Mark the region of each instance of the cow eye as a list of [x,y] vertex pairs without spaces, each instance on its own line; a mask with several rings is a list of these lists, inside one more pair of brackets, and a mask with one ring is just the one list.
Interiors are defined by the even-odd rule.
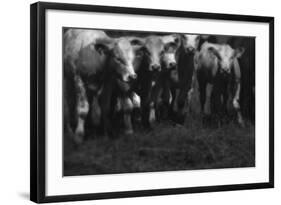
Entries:
[[119,61],[118,62],[123,64],[124,62],[124,60],[122,58],[118,57],[114,58],[117,60],[115,61]]
[[150,51],[149,50],[145,50],[145,54],[149,56],[150,55],[151,55]]

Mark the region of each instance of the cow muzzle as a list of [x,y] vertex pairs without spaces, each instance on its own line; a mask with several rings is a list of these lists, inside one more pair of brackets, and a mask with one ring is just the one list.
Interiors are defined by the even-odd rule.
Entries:
[[175,62],[170,62],[168,65],[168,69],[171,70],[176,69],[177,63]]
[[187,53],[195,53],[195,48],[193,47],[187,47],[186,50]]
[[129,75],[129,81],[132,81],[137,79],[137,74],[133,74]]
[[227,68],[223,69],[222,69],[219,71],[223,74],[230,74],[231,70]]
[[133,74],[126,73],[128,74],[122,75],[121,80],[122,78],[122,81],[129,83],[127,82],[131,82],[137,79],[137,74],[135,73],[131,73]]
[[154,64],[150,66],[150,70],[153,71],[160,71],[161,70],[161,66],[158,64]]

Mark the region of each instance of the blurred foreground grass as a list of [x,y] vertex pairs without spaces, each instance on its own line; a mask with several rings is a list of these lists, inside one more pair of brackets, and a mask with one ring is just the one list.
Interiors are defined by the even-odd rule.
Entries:
[[251,167],[255,166],[255,127],[249,123],[244,129],[235,124],[230,122],[217,129],[211,128],[203,128],[198,119],[189,120],[191,123],[184,126],[174,125],[168,122],[158,123],[154,130],[149,132],[136,129],[134,136],[121,136],[115,140],[102,137],[87,140],[80,147],[74,147],[65,135],[64,146],[64,176],[81,175],[138,172],[166,171],[223,168],[244,167]]

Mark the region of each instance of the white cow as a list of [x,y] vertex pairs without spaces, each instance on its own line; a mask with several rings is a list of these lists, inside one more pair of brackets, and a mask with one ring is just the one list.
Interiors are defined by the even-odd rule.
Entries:
[[[115,80],[122,82],[128,82],[132,79],[136,79],[137,76],[134,69],[134,60],[137,47],[132,46],[130,41],[126,38],[110,38],[102,31],[98,30],[76,29],[69,29],[64,35],[64,51],[63,55],[65,76],[72,76],[75,86],[75,90],[70,92],[75,92],[76,96],[76,107],[74,111],[77,119],[74,134],[74,141],[78,143],[82,142],[85,131],[85,119],[90,109],[86,93],[86,88],[90,90],[94,93],[91,101],[94,103],[91,115],[95,124],[99,124],[101,116],[105,126],[105,131],[111,132],[111,127],[108,115],[109,113],[112,94],[116,88],[116,84]],[[101,102],[99,107],[97,98],[99,98]]]
[[[202,46],[200,51],[196,57],[195,61],[196,67],[196,72],[199,85],[200,99],[201,103],[201,107],[205,115],[209,115],[212,111],[215,115],[216,114],[220,113],[222,108],[226,110],[226,104],[228,99],[230,85],[232,77],[234,80],[234,91],[232,99],[232,104],[237,113],[237,117],[238,123],[242,126],[244,126],[243,118],[240,110],[239,99],[241,86],[240,83],[241,76],[240,67],[237,59],[242,56],[244,52],[244,48],[239,48],[235,49],[231,48],[228,44],[216,44],[205,42]],[[223,102],[223,106],[220,106],[222,100]],[[211,102],[211,98],[213,99]]]

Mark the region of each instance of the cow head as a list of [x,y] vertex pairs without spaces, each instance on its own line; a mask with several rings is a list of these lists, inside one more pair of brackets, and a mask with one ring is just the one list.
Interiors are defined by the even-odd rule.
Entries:
[[182,35],[182,43],[184,48],[187,53],[194,53],[198,48],[200,40],[200,35],[190,34],[186,34]]
[[115,74],[116,73],[120,78],[121,76],[122,81],[128,82],[137,78],[137,74],[135,72],[134,67],[134,63],[136,51],[136,48],[133,47],[129,39],[125,37],[121,37],[121,38],[101,40],[96,42],[95,46],[97,51],[102,55],[108,55],[108,60],[109,66]]
[[166,36],[162,36],[162,40],[164,44],[164,52],[162,58],[163,59],[161,59],[165,69],[171,70],[176,68],[177,64],[176,54],[178,49],[180,45],[180,39],[178,35],[168,35]]
[[164,45],[162,40],[160,36],[147,36],[145,40],[144,50],[144,54],[146,58],[148,61],[148,70],[151,71],[161,71],[161,59],[164,53]]
[[245,49],[242,47],[234,49],[229,46],[230,45],[224,44],[222,45],[216,46],[212,46],[207,49],[212,53],[218,58],[218,62],[221,73],[222,72],[230,74],[233,64],[235,58],[240,58],[243,54]]

